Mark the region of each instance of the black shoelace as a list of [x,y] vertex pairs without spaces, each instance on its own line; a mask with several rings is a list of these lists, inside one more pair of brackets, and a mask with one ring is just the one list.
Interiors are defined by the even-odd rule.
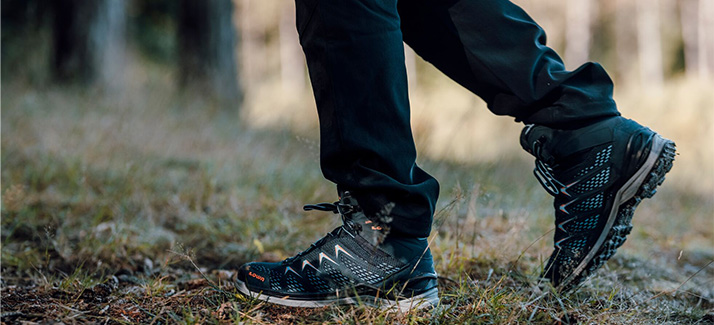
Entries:
[[[535,164],[534,175],[539,182],[546,191],[553,196],[557,196],[561,191],[559,190],[565,186],[553,176],[553,168],[548,164],[544,162],[540,159],[536,157]],[[537,157],[541,157],[542,149],[542,143],[539,141],[535,141],[533,145],[534,155]]]
[[303,209],[306,211],[316,210],[323,211],[332,212],[336,214],[347,215],[357,211],[357,209],[355,206],[347,204],[338,201],[333,203],[327,203],[309,204],[304,206]]
[[565,186],[553,176],[553,169],[548,165],[540,160],[536,159],[534,174],[539,182],[548,193],[554,196],[558,195],[560,193],[560,189]]
[[346,217],[348,215],[359,210],[358,208],[352,205],[346,204],[339,201],[332,203],[307,204],[302,208],[306,211],[310,211],[314,210],[330,212],[341,215],[344,225],[341,226],[336,228],[314,243],[310,245],[307,249],[295,255],[284,260],[282,264],[290,264],[295,260],[309,253],[313,250],[323,245],[329,238],[338,236],[345,225],[351,225]]
[[286,259],[282,262],[285,265],[290,264],[297,259],[307,254],[313,250],[323,245],[328,239],[339,235],[339,233],[344,228],[341,226],[336,228],[317,241],[312,244],[305,250],[293,256]]

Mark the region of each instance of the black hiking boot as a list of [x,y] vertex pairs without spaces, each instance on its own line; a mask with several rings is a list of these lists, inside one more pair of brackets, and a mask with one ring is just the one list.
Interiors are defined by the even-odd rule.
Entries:
[[274,263],[254,262],[243,265],[238,272],[237,287],[241,293],[276,304],[297,307],[318,307],[337,304],[360,304],[404,310],[436,306],[438,302],[437,276],[433,266],[433,261],[426,238],[415,238],[399,237],[387,234],[387,226],[367,218],[347,191],[341,199],[333,204],[325,203],[305,206],[305,210],[317,210],[330,211],[341,214],[343,225],[335,229],[300,253],[281,262]]
[[613,117],[576,130],[559,130],[541,126],[527,125],[521,135],[521,146],[536,157],[535,175],[546,190],[554,196],[555,220],[554,250],[548,261],[542,276],[561,292],[575,288],[607,261],[625,241],[632,228],[631,220],[635,209],[642,199],[652,197],[672,166],[675,154],[675,144],[633,121],[620,117]]

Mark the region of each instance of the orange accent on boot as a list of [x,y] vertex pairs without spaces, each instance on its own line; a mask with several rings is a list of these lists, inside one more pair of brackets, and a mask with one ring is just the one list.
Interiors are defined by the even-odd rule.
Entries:
[[262,282],[266,281],[265,280],[265,278],[256,274],[252,272],[249,272],[249,276],[250,276],[259,280]]

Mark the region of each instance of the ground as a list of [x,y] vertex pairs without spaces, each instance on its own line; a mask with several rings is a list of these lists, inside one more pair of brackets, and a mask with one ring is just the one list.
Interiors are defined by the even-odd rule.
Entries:
[[441,305],[434,310],[399,313],[359,306],[299,310],[253,301],[238,294],[231,281],[236,269],[245,261],[278,261],[303,249],[340,223],[339,218],[324,212],[302,212],[302,204],[335,201],[335,188],[322,178],[318,166],[318,142],[314,134],[246,125],[235,113],[206,108],[201,103],[181,104],[187,101],[148,86],[140,96],[113,96],[86,90],[49,87],[41,90],[3,84],[2,113],[2,322],[203,323],[563,323],[714,323],[714,229],[712,192],[683,181],[689,173],[673,172],[654,199],[643,202],[634,217],[635,230],[614,258],[574,294],[562,295],[538,284],[537,276],[551,250],[553,224],[550,198],[531,175],[532,159],[525,154],[492,161],[457,162],[438,158],[420,159],[420,164],[440,180],[443,188],[430,242],[440,278]]

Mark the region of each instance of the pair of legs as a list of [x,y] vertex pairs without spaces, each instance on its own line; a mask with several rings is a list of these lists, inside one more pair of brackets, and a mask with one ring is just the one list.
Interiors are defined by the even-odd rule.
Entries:
[[495,114],[513,116],[519,121],[561,128],[574,128],[605,117],[618,115],[612,96],[612,82],[600,65],[588,63],[574,71],[566,71],[559,56],[545,45],[545,32],[520,8],[507,0],[421,0],[339,1],[297,0],[297,23],[300,40],[306,56],[319,114],[321,138],[321,167],[326,178],[338,185],[339,192],[350,191],[369,215],[378,215],[388,205],[392,231],[413,236],[428,236],[439,189],[437,181],[415,164],[416,152],[411,130],[403,40],[419,55],[455,81],[483,99]]
[[319,114],[321,138],[321,167],[326,178],[338,185],[339,202],[309,205],[304,208],[331,211],[341,215],[344,224],[295,256],[278,263],[247,263],[238,271],[238,291],[283,305],[307,307],[360,302],[392,305],[401,309],[438,304],[437,277],[427,242],[439,189],[437,181],[415,164],[416,152],[411,132],[403,42],[452,79],[483,99],[495,114],[511,116],[527,124],[520,138],[522,147],[537,158],[535,175],[554,199],[555,216],[554,249],[541,277],[565,292],[578,285],[614,254],[631,230],[632,213],[642,199],[651,197],[671,167],[675,144],[631,120],[620,117],[612,98],[612,82],[601,66],[590,63],[568,72],[555,52],[545,45],[545,32],[520,8],[504,0],[296,0],[298,30],[307,61]]

